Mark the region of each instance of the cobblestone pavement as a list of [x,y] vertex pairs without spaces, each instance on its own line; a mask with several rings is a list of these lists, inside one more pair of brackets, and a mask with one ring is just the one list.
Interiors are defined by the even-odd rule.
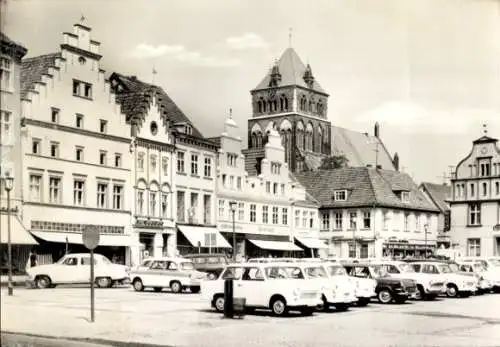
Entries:
[[382,305],[375,303],[363,308],[352,308],[347,312],[317,313],[312,317],[303,317],[296,315],[284,318],[276,318],[265,312],[258,311],[241,319],[225,319],[210,309],[208,303],[202,301],[198,294],[181,294],[146,292],[138,293],[129,288],[96,289],[96,323],[90,323],[90,301],[88,288],[58,288],[43,290],[17,289],[13,297],[8,297],[3,289],[1,296],[1,331],[70,338],[88,338],[97,341],[107,340],[175,346],[392,346],[500,346],[500,294],[493,294],[461,299],[440,299],[430,302],[412,302],[402,305]]

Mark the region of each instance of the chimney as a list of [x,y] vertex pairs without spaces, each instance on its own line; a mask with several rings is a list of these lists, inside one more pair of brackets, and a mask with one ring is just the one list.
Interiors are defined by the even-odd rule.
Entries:
[[380,138],[380,127],[378,122],[376,122],[374,128],[374,135],[376,138]]
[[399,156],[397,152],[396,152],[393,159],[393,164],[394,166],[396,171],[399,171]]

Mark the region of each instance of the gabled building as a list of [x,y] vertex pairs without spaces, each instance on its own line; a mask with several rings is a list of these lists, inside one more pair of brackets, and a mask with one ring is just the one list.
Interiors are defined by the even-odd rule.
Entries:
[[438,248],[448,249],[450,246],[450,226],[451,210],[448,201],[451,197],[452,190],[450,185],[444,184],[437,184],[428,182],[424,182],[420,184],[419,188],[434,204],[440,211],[438,218],[437,244]]
[[430,252],[436,247],[437,235],[437,222],[439,211],[423,194],[408,175],[400,172],[362,167],[350,167],[341,169],[311,171],[294,175],[298,180],[320,204],[320,237],[329,244],[328,255],[343,258],[377,258],[388,256],[396,257],[425,255],[425,251]]
[[238,135],[238,127],[230,115],[225,122],[224,132],[219,137],[210,139],[219,145],[217,172],[217,223],[218,229],[230,243],[236,245],[236,258],[273,255],[290,255],[294,254],[309,256],[315,254],[318,248],[325,248],[325,244],[319,241],[319,227],[317,220],[319,204],[307,194],[305,190],[291,174],[288,165],[285,161],[285,150],[282,145],[279,133],[274,129],[270,129],[264,149],[264,157],[258,163],[257,174],[249,174],[245,167],[246,159],[242,151],[242,140]]
[[66,252],[87,251],[82,244],[82,234],[89,226],[100,230],[100,243],[96,251],[117,262],[130,263],[131,209],[131,170],[129,166],[133,159],[130,149],[130,126],[115,99],[100,63],[102,57],[100,43],[92,38],[91,28],[81,23],[73,25],[73,32],[64,32],[61,44],[57,52],[35,57],[27,58],[22,61],[21,80],[23,129],[22,144],[23,151],[20,159],[23,164],[23,221],[40,243],[38,251],[40,263],[56,260]]
[[451,207],[451,239],[452,247],[457,250],[464,256],[500,256],[500,152],[497,139],[490,137],[486,134],[473,142],[471,152],[457,164],[455,175],[451,180],[452,192],[449,202]]

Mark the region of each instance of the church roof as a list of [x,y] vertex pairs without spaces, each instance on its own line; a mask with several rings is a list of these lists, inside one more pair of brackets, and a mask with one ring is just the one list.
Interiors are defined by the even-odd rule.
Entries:
[[[306,70],[306,66],[293,48],[289,47],[285,51],[280,58],[277,63],[281,77],[281,81],[278,86],[298,86],[309,89],[303,77]],[[255,90],[264,89],[269,88],[272,67],[262,81],[256,86]],[[326,94],[326,92],[315,79],[312,88],[314,90]]]

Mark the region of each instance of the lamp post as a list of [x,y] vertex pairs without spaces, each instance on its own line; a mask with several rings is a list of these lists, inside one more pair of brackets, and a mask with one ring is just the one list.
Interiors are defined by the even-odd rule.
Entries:
[[10,197],[10,193],[13,188],[14,178],[8,175],[4,179],[5,185],[5,189],[7,193],[7,223],[8,245],[8,295],[11,296],[13,295],[12,270],[12,255],[11,232],[11,216]]
[[232,233],[233,253],[233,261],[236,262],[236,244],[235,225],[235,215],[237,204],[235,201],[231,201],[230,203],[230,207],[232,215]]
[[424,227],[424,256],[426,260],[427,258],[427,238],[428,228],[428,224],[425,224]]

